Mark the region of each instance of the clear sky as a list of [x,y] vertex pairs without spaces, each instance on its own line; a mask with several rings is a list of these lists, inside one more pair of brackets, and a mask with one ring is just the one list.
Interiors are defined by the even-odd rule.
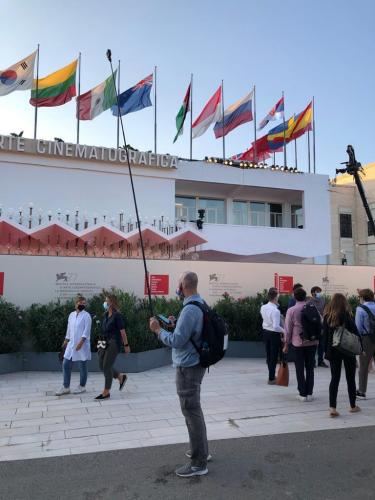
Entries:
[[[285,91],[286,116],[303,110],[314,94],[316,105],[316,136],[317,172],[333,175],[340,161],[346,160],[346,147],[350,142],[355,147],[357,159],[364,164],[375,160],[375,148],[373,120],[375,102],[375,36],[374,32],[375,4],[374,0],[304,0],[186,0],[144,0],[136,2],[125,0],[56,0],[52,2],[40,0],[0,0],[2,32],[2,46],[0,68],[4,69],[28,54],[40,43],[40,78],[64,66],[82,53],[81,91],[85,92],[105,79],[110,74],[105,52],[111,47],[114,60],[121,59],[121,90],[131,87],[158,67],[158,152],[189,156],[189,137],[188,128],[173,146],[175,117],[181,104],[192,72],[194,76],[193,117],[197,115],[223,79],[226,106],[248,93],[255,83],[257,90],[257,113],[259,122]],[[15,92],[0,99],[0,134],[24,130],[25,137],[33,137],[33,108],[28,104],[29,92]],[[48,139],[61,136],[65,141],[76,142],[75,105],[73,101],[61,107],[39,109],[38,137]],[[153,149],[153,107],[127,115],[124,120],[128,143],[142,150]],[[108,111],[93,120],[81,123],[81,143],[108,146],[116,146],[116,120]],[[247,150],[253,138],[253,123],[248,123],[231,132],[226,139],[227,156]],[[210,128],[205,134],[193,141],[193,157],[221,156],[222,147]],[[307,141],[303,136],[298,142],[299,168],[307,169]],[[294,164],[294,148],[290,145],[288,149],[288,164]],[[275,158],[281,165],[282,153]]]

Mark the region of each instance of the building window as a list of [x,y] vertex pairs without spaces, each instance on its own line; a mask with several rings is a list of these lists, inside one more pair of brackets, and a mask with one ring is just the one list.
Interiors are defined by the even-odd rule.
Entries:
[[265,226],[266,224],[266,204],[261,202],[250,202],[249,206],[250,224],[250,225],[255,226]]
[[274,204],[270,204],[270,226],[273,227],[283,227],[283,221],[282,204],[276,204],[272,203]]
[[249,213],[248,202],[240,201],[234,201],[233,204],[233,224],[238,225],[248,225],[249,221],[248,217]]
[[209,223],[226,224],[225,209],[225,201],[216,199],[199,199],[198,202],[199,209],[205,209],[205,222]]
[[303,216],[303,210],[302,206],[298,205],[292,205],[291,208],[291,224],[292,228],[298,228],[303,229],[303,223],[304,225]]
[[340,237],[343,238],[352,238],[352,218],[351,214],[345,214],[341,213],[339,216],[340,224]]
[[196,202],[196,198],[180,197],[175,197],[175,214],[177,220],[188,221],[196,221],[197,217]]

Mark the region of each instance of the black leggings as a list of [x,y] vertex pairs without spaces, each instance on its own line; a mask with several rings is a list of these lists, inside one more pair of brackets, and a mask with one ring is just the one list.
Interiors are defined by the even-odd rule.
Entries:
[[330,361],[331,375],[332,376],[329,388],[330,408],[336,408],[338,389],[341,375],[342,361],[344,365],[347,383],[350,405],[353,409],[356,405],[356,384],[355,380],[356,364],[356,360],[354,356],[345,356],[335,349],[332,349],[332,353]]

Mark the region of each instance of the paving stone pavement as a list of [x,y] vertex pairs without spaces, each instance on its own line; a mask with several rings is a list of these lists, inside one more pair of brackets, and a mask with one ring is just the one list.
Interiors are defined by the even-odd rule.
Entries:
[[[100,392],[103,386],[103,377],[101,373],[89,374],[87,392],[81,395],[54,396],[54,391],[61,386],[62,374],[54,372],[26,372],[0,375],[0,461],[26,459],[189,442],[187,432],[180,410],[174,384],[174,371],[172,367],[165,367],[137,374],[131,374],[123,392],[118,392],[118,383],[114,382],[110,401],[94,401],[94,397]],[[209,440],[213,440],[329,429],[335,429],[375,425],[375,375],[369,374],[368,400],[359,402],[363,412],[350,415],[345,376],[343,372],[339,390],[338,407],[341,417],[334,419],[328,418],[328,388],[330,377],[330,369],[319,368],[315,370],[315,401],[303,403],[296,400],[296,382],[293,364],[290,364],[290,384],[288,388],[266,385],[266,368],[264,360],[254,359],[233,359],[227,358],[211,369],[204,379],[202,390],[202,400]],[[78,383],[78,373],[72,373],[72,388]]]

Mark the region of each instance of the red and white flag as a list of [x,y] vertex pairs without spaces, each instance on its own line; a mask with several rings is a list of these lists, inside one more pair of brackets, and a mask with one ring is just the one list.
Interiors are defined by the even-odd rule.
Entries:
[[211,124],[221,120],[222,116],[221,107],[221,100],[222,90],[220,86],[212,97],[207,103],[202,111],[198,117],[192,125],[192,137],[195,138],[201,136],[208,129]]

